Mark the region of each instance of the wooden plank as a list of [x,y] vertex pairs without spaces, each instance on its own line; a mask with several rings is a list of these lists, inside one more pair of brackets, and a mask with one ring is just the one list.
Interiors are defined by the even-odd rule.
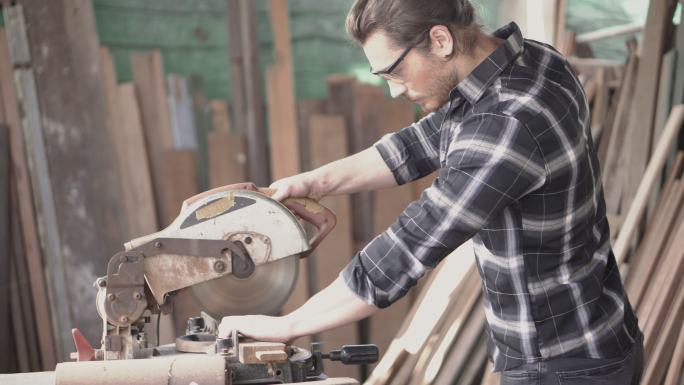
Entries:
[[[615,80],[609,80],[609,90],[612,89],[612,94],[609,95],[609,99],[606,116],[604,122],[603,121],[604,128],[602,133],[598,140],[594,142],[594,146],[597,152],[597,156],[602,169],[603,169],[606,163],[606,157],[609,143],[610,143],[613,137],[614,123],[617,115],[617,111],[620,104],[620,96],[622,95],[622,91],[626,84],[626,77],[625,75],[628,64],[621,68],[620,74],[614,74]],[[610,86],[610,82],[618,82],[615,87]],[[610,71],[614,73],[619,71]]]
[[213,188],[236,183],[247,181],[246,166],[246,157],[245,150],[246,144],[244,134],[221,131],[213,131],[208,134],[208,143],[209,187]]
[[52,370],[56,363],[55,343],[51,321],[49,313],[50,305],[48,301],[37,230],[34,215],[33,199],[22,130],[13,79],[12,66],[10,62],[6,31],[0,27],[0,89],[5,120],[9,127],[10,145],[10,151],[12,162],[13,180],[16,186],[19,198],[18,208],[21,219],[21,229],[23,237],[23,248],[25,252],[30,273],[31,289],[35,316],[38,327],[37,333],[40,346],[41,360],[44,370]]
[[[25,334],[23,340],[27,351],[29,367],[31,371],[36,371],[41,369],[39,346],[37,339],[35,316],[33,311],[29,276],[25,255],[22,245],[18,212],[14,208],[10,215],[11,220],[12,238],[12,264],[14,269],[13,273],[16,277],[16,285],[19,301],[21,320]],[[17,208],[17,198],[14,186],[10,190],[10,207]]]
[[684,200],[684,191],[680,179],[684,162],[684,152],[679,152],[665,183],[655,211],[654,218],[649,222],[644,236],[630,262],[629,270],[625,280],[625,287],[632,306],[638,310],[641,299],[645,293],[647,285],[660,259],[667,241],[676,224],[677,215]]
[[666,246],[666,240],[668,239],[676,224],[676,214],[679,213],[684,201],[684,186],[681,181],[677,181],[663,207],[664,207],[662,214],[657,216],[656,223],[639,246],[636,254],[637,258],[630,266],[630,270],[626,282],[627,292],[630,302],[634,309],[639,309],[644,296],[651,285],[655,270],[658,265]]
[[479,340],[476,342],[468,360],[462,370],[458,378],[458,383],[462,384],[479,385],[482,371],[485,368],[488,361],[487,356],[487,345],[489,337],[485,331],[480,336]]
[[[468,318],[464,325],[462,333],[459,337],[455,345],[448,355],[444,356],[437,356],[431,365],[439,365],[440,369],[434,379],[426,382],[431,384],[440,385],[446,385],[451,384],[453,379],[462,372],[472,352],[479,340],[480,335],[483,333],[484,327],[486,321],[483,309],[483,300],[479,300]],[[442,343],[447,344],[448,339]],[[432,372],[428,369],[428,374]]]
[[[387,230],[408,205],[414,200],[414,191],[413,186],[407,184],[393,188],[376,191],[374,201],[373,230],[374,236]],[[369,335],[370,341],[378,346],[381,352],[386,351],[402,324],[404,315],[410,310],[412,296],[407,295],[389,307],[375,314],[369,318]],[[384,117],[379,123],[375,140],[386,134],[397,131],[412,124],[415,119],[415,105],[407,100],[391,100],[384,97],[376,101],[376,108]]]
[[247,160],[249,180],[258,185],[267,185],[270,181],[268,169],[266,135],[264,120],[264,107],[261,92],[261,74],[258,56],[259,48],[256,30],[255,3],[250,0],[226,0],[227,8],[233,11],[227,13],[228,19],[229,54],[231,61],[232,98],[236,130],[240,131],[245,130],[247,137]]
[[482,380],[481,385],[499,385],[501,380],[500,372],[493,372],[493,365],[491,361],[488,361],[486,366],[484,375]]
[[621,200],[624,177],[625,150],[623,151],[626,140],[629,112],[632,98],[634,94],[635,79],[639,65],[639,59],[636,53],[636,42],[633,40],[628,42],[630,55],[625,72],[623,83],[619,95],[610,140],[607,144],[605,160],[603,167],[602,179],[604,187],[607,213],[611,215],[616,215],[620,213],[620,204]]
[[674,68],[676,56],[676,52],[673,48],[663,55],[661,66],[655,115],[655,119],[654,126],[652,146],[650,153],[654,153],[656,145],[665,126],[666,120],[672,107],[672,96],[673,88]]
[[[326,287],[335,280],[354,254],[352,247],[351,213],[350,200],[348,195],[324,197],[320,202],[332,210],[337,215],[337,223],[335,228],[319,246],[314,254],[308,258],[315,261],[312,271],[315,280],[313,289],[317,291]],[[311,166],[315,168],[347,156],[347,130],[344,119],[340,116],[332,115],[314,114],[309,117],[310,152]],[[337,349],[343,345],[358,343],[357,323],[354,323],[321,333],[318,337],[325,345],[325,350]],[[328,376],[335,377],[359,377],[359,369],[355,366],[342,365],[338,362],[325,362],[325,371]]]
[[210,102],[205,93],[201,77],[197,76],[191,76],[189,83],[194,119],[193,123],[194,127],[192,130],[196,136],[197,174],[197,186],[200,191],[205,191],[209,188],[208,163],[208,135],[211,131],[213,126],[213,120]]
[[[269,115],[271,167],[271,176],[274,181],[301,172],[299,142],[295,101],[295,91],[293,78],[292,59],[287,4],[286,0],[269,0],[270,17],[273,29],[274,37],[275,63],[267,71],[267,94]],[[303,305],[312,294],[308,283],[309,279],[308,263],[305,259],[300,260],[298,280],[290,297],[283,307],[283,314],[287,314]]]
[[677,296],[676,292],[680,285],[682,273],[684,275],[684,221],[679,225],[663,263],[667,267],[662,273],[655,282],[661,282],[663,285],[656,298],[653,299],[652,306],[652,310],[647,314],[642,314],[643,321],[644,341],[644,356],[648,358],[654,353],[654,347],[656,346],[658,331],[663,331],[662,326],[670,309],[673,308],[673,301]]
[[593,31],[584,33],[577,35],[576,40],[578,44],[586,44],[614,37],[634,34],[642,32],[644,28],[644,24],[633,23],[626,24],[608,27]]
[[116,147],[125,186],[135,186],[135,188],[125,188],[125,207],[129,215],[129,231],[132,237],[136,237],[152,233],[159,229],[156,213],[152,180],[139,107],[134,84],[129,82],[117,86],[117,95],[121,120],[121,124],[118,131]]
[[66,360],[73,348],[70,327],[78,327],[90,341],[98,341],[101,336],[101,320],[97,313],[82,309],[92,309],[96,292],[90,285],[104,270],[112,254],[120,249],[123,241],[123,222],[122,217],[110,214],[122,211],[117,191],[116,173],[111,172],[116,165],[114,152],[106,128],[105,100],[99,68],[99,45],[92,2],[84,0],[75,0],[64,2],[46,2],[39,0],[22,1],[26,24],[30,29],[28,39],[31,56],[30,67],[23,66],[15,68],[15,79],[22,90],[20,98],[28,135],[33,153],[28,155],[29,159],[40,160],[40,171],[35,176],[41,180],[33,192],[42,195],[36,210],[43,216],[40,235],[44,236],[43,248],[51,285],[50,291],[53,316],[59,320],[55,329],[59,359]]
[[568,0],[558,0],[556,10],[556,30],[554,38],[554,43],[553,45],[557,48],[561,48],[564,43],[564,39],[566,31],[566,10],[567,6],[566,1]]
[[423,348],[418,362],[413,369],[409,385],[419,385],[425,383],[430,383],[434,381],[451,349],[453,344],[460,338],[470,317],[473,312],[482,309],[475,309],[475,305],[479,302],[481,295],[481,280],[475,268],[471,267],[463,283],[450,299],[450,304],[443,317],[443,321],[434,332],[430,340]]
[[[0,120],[0,356],[11,357],[11,336],[9,292],[9,283],[11,246],[10,217],[10,166],[11,162],[9,148],[9,127]],[[8,373],[12,371],[10,360],[0,360],[0,373]],[[2,109],[2,103],[0,103],[0,112]]]
[[223,100],[210,100],[210,106],[212,113],[212,128],[214,132],[224,132],[229,133],[232,131],[231,128],[229,109],[229,103]]
[[271,151],[271,176],[274,181],[297,173],[301,170],[299,155],[299,144],[295,100],[295,90],[293,76],[292,59],[287,4],[286,0],[269,0],[269,7],[274,37],[275,62],[267,71],[267,90]]
[[[382,119],[381,113],[375,107],[375,103],[384,98],[384,92],[378,87],[357,83],[353,77],[343,75],[328,77],[329,101],[329,113],[339,114],[345,117],[348,130],[349,154],[356,153],[365,149],[371,145],[376,135],[376,130]],[[361,250],[369,243],[374,236],[373,226],[374,222],[373,217],[374,213],[373,206],[374,202],[373,192],[363,192],[352,195],[352,210],[354,250]],[[359,322],[359,339],[361,343],[371,343],[369,335],[370,328],[368,319],[364,319]],[[362,366],[362,378],[366,378],[366,366]]]
[[[165,164],[168,164],[167,173],[164,177],[164,187],[168,192],[166,195],[167,199],[166,203],[168,206],[166,210],[171,211],[175,211],[177,215],[180,211],[183,200],[195,195],[199,192],[197,186],[197,162],[195,150],[183,149],[166,149],[163,154]],[[181,290],[174,298],[174,308],[172,316],[173,322],[173,330],[176,335],[184,335],[188,317],[199,315],[200,309],[194,299],[187,290]]]
[[607,72],[604,68],[600,68],[596,71],[595,82],[596,80],[595,93],[596,91],[591,113],[591,130],[593,142],[597,143],[601,136],[605,126],[604,125],[608,108],[609,98],[609,91],[607,83]]
[[118,84],[113,59],[108,49],[103,46],[99,51],[102,77],[105,94],[107,119],[106,123],[108,132],[112,140],[115,151],[119,183],[118,184],[126,222],[125,238],[130,239],[158,231],[157,220],[151,183],[151,179],[140,114],[133,84],[131,83],[121,88]]
[[627,134],[629,138],[625,152],[629,154],[627,158],[627,168],[622,207],[629,208],[639,189],[641,178],[646,168],[651,151],[651,144],[653,140],[653,130],[662,57],[668,32],[672,26],[672,17],[677,2],[673,0],[651,0],[640,49],[641,53],[641,62],[636,77],[635,90],[630,112],[629,127]]
[[[684,23],[680,22],[676,29],[675,43],[676,55],[675,75],[674,80],[673,89],[672,104],[677,104],[684,103]],[[680,12],[680,20],[684,19],[684,8],[682,8]]]
[[678,385],[680,380],[682,377],[682,370],[684,367],[684,323],[682,323],[679,332],[675,346],[676,346],[668,369],[664,385]]
[[164,82],[162,57],[160,51],[156,50],[149,53],[132,53],[131,62],[133,75],[144,133],[152,180],[158,224],[163,227],[171,223],[178,213],[177,208],[170,209],[167,196],[169,192],[164,189],[165,181],[164,179],[170,171],[167,170],[168,166],[165,162],[165,151],[174,147],[169,113]]
[[19,290],[20,292],[15,265],[16,256],[14,254],[11,259],[11,270],[9,284],[12,325],[12,330],[14,338],[14,346],[16,353],[20,372],[26,372],[31,371],[29,355],[28,351],[29,347],[26,340],[26,332],[22,316],[21,300]]
[[179,149],[198,149],[196,129],[195,131],[195,118],[193,108],[193,101],[190,94],[187,79],[179,75],[173,74],[166,75],[167,87],[167,100],[170,117],[170,126],[174,145],[173,147]]
[[310,123],[310,116],[314,114],[322,114],[326,112],[327,106],[327,101],[323,99],[307,99],[305,100],[299,100],[297,104],[297,112],[300,143],[299,141],[301,165],[303,171],[308,171],[312,169],[310,142],[310,131],[309,127]]
[[634,197],[633,203],[628,212],[621,230],[613,248],[616,260],[618,264],[623,262],[629,251],[629,245],[635,234],[644,213],[648,201],[648,197],[653,188],[658,178],[669,153],[676,141],[679,134],[684,117],[684,105],[681,104],[673,107],[660,140],[653,155],[648,163],[645,173],[641,174],[642,180]]
[[642,382],[646,384],[661,384],[666,375],[670,360],[675,349],[678,334],[684,321],[684,287],[680,286],[681,278],[672,282],[677,289],[677,293],[672,303],[668,303],[667,307],[669,310],[661,328],[651,330],[657,335],[652,334],[648,337],[649,343],[645,345],[655,344],[652,348],[645,346],[645,368]]
[[373,385],[390,384],[403,385],[402,381],[396,381],[399,371],[406,371],[410,374],[423,346],[427,343],[429,337],[438,325],[442,316],[448,307],[451,296],[460,291],[459,287],[468,275],[468,269],[474,264],[474,254],[472,244],[469,240],[443,260],[429,277],[429,281],[425,286],[404,319],[404,323],[386,352],[365,383],[367,385]]

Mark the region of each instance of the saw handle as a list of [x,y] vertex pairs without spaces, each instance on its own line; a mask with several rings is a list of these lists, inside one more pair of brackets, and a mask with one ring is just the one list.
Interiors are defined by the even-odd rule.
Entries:
[[[310,198],[287,198],[281,203],[285,206],[297,216],[312,224],[316,227],[317,231],[313,238],[309,240],[310,249],[303,253],[301,257],[308,257],[313,251],[332,230],[336,224],[336,216],[332,211],[318,202]],[[196,195],[187,199],[183,202],[182,209],[183,209],[200,199],[212,194],[225,191],[241,189],[255,191],[271,197],[275,191],[274,189],[260,188],[250,182],[236,184],[228,185],[212,189]]]

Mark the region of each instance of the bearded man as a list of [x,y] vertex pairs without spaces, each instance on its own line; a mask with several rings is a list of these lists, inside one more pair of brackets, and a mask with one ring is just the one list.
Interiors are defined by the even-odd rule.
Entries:
[[225,335],[231,328],[258,339],[283,341],[333,328],[368,316],[402,298],[422,275],[468,239],[473,239],[478,270],[482,278],[490,357],[496,371],[502,371],[502,384],[638,384],[643,366],[643,337],[623,287],[610,242],[598,161],[590,133],[588,104],[580,82],[565,58],[549,45],[523,38],[514,22],[488,35],[477,23],[473,6],[466,0],[356,0],[347,17],[347,32],[363,49],[374,74],[386,80],[392,97],[406,97],[430,113],[417,123],[386,136],[366,150],[314,170],[274,182],[277,199],[345,194],[403,185],[438,170],[438,179],[387,228],[354,257],[337,280],[295,311],[282,317],[251,316],[223,318],[220,329]]

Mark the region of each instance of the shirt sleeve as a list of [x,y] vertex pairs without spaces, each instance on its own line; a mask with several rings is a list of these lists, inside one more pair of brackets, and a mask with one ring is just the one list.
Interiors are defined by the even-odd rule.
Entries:
[[385,135],[378,141],[374,145],[392,172],[398,184],[401,185],[423,177],[435,171],[439,166],[440,128],[446,112],[446,107],[432,113],[413,124],[396,132]]
[[465,120],[455,130],[449,143],[446,162],[432,185],[423,192],[419,200],[412,202],[388,229],[374,239],[354,257],[341,273],[345,282],[350,289],[366,302],[382,308],[388,306],[403,296],[424,274],[427,268],[433,268],[447,255],[478,232],[495,215],[508,205],[542,186],[546,179],[545,163],[536,142],[527,129],[516,118],[495,114],[479,114]]

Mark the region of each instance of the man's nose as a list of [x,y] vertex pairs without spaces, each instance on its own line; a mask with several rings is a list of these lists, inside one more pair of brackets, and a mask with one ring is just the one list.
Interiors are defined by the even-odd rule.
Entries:
[[400,96],[406,92],[407,91],[407,87],[405,85],[396,83],[391,81],[388,81],[389,91],[390,89],[390,94],[392,98],[396,98]]

